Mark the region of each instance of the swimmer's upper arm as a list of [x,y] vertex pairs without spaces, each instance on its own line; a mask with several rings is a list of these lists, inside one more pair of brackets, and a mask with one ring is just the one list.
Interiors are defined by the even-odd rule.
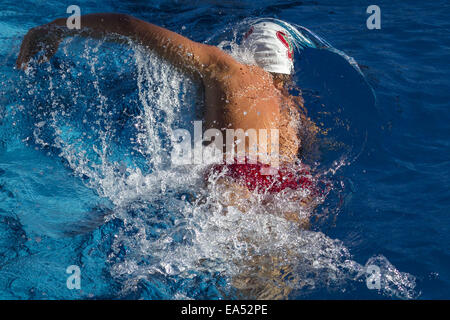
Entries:
[[167,60],[172,64],[186,70],[196,71],[201,74],[206,75],[213,71],[217,71],[228,68],[237,63],[233,58],[215,46],[199,43],[191,40],[181,35],[166,29],[132,17],[130,22],[134,33],[134,37],[137,41],[153,50],[163,58]]
[[[36,30],[42,30],[42,33],[50,34],[53,26],[63,27],[52,33],[59,38],[63,38],[64,36],[77,34],[96,38],[100,38],[106,35],[115,35],[124,36],[152,50],[172,64],[186,71],[198,72],[204,75],[208,75],[208,73],[220,71],[219,69],[226,69],[233,65],[239,64],[236,60],[215,46],[199,43],[191,40],[181,35],[166,29],[131,16],[126,14],[106,13],[95,13],[81,16],[81,30],[70,29],[65,29],[66,23],[66,18],[57,19],[46,25],[34,28],[28,32],[36,34]],[[25,60],[37,50],[27,50],[30,52],[22,52],[22,56],[18,60],[18,65]],[[57,46],[59,40],[55,38],[53,46]],[[120,37],[116,37],[116,41],[124,41]]]

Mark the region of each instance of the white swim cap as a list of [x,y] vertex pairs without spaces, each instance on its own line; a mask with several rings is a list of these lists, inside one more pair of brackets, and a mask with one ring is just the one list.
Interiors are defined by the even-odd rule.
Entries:
[[248,51],[252,54],[257,65],[269,72],[285,74],[291,74],[293,70],[293,62],[294,48],[291,41],[289,32],[284,28],[277,24],[272,22],[261,22],[251,26],[247,33],[244,36],[241,46],[244,50]]

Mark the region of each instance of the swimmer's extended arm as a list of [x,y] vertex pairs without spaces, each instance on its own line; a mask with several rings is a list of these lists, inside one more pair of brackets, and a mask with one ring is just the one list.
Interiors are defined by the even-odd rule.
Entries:
[[[90,14],[81,16],[81,30],[68,29],[66,25],[66,18],[57,19],[48,24],[31,29],[24,38],[17,61],[17,68],[25,68],[30,59],[41,50],[45,50],[46,55],[44,59],[48,59],[56,52],[60,42],[64,37],[77,34],[97,38],[111,36],[117,41],[123,41],[124,36],[154,51],[172,64],[185,70],[196,71],[205,76],[212,71],[216,72],[223,68],[228,68],[232,65],[237,63],[233,58],[216,47],[195,42],[176,33],[125,14],[101,13],[98,14]],[[122,38],[113,36],[115,35],[122,36]]]

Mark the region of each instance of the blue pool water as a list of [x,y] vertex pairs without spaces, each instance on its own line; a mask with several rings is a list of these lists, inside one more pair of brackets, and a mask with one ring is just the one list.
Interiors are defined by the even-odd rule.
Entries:
[[[189,1],[77,1],[82,13],[124,12],[175,31],[197,41],[226,47],[235,32],[251,18],[273,17],[307,28],[348,56],[329,50],[308,49],[296,56],[295,83],[301,88],[310,116],[326,132],[302,159],[315,167],[315,175],[328,181],[332,189],[312,213],[311,231],[301,230],[256,204],[248,215],[231,209],[226,216],[221,214],[218,189],[203,190],[201,167],[171,167],[168,155],[171,149],[170,132],[175,128],[191,129],[202,105],[201,87],[141,48],[79,38],[67,39],[49,64],[33,65],[27,73],[13,69],[22,38],[28,29],[65,15],[70,2],[1,0],[0,7],[0,299],[216,299],[240,297],[235,280],[246,273],[258,278],[248,259],[248,251],[274,258],[270,264],[276,271],[277,260],[288,266],[289,277],[284,277],[282,286],[290,287],[288,299],[448,299],[450,295],[450,216],[450,160],[449,156],[450,44],[450,4],[446,1],[379,1],[375,3],[364,1]],[[366,29],[366,7],[376,3],[381,9],[381,30]],[[73,264],[81,270],[81,289],[68,290],[66,269]],[[369,266],[378,267],[380,283],[378,288],[367,286],[366,275]],[[359,73],[349,56],[357,62],[364,76]],[[287,205],[287,199],[278,198],[279,206]]]

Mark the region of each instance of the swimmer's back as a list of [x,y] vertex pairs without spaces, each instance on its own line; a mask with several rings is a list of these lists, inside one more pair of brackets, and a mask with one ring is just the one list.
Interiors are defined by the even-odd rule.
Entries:
[[280,152],[282,157],[294,158],[298,150],[296,126],[291,124],[292,115],[290,111],[293,103],[291,98],[282,94],[274,85],[272,75],[257,66],[250,66],[241,64],[234,60],[226,70],[212,71],[204,81],[206,110],[205,115],[205,120],[207,128],[226,129],[241,129],[245,131],[249,129],[257,130],[262,129],[278,129],[280,136]]

